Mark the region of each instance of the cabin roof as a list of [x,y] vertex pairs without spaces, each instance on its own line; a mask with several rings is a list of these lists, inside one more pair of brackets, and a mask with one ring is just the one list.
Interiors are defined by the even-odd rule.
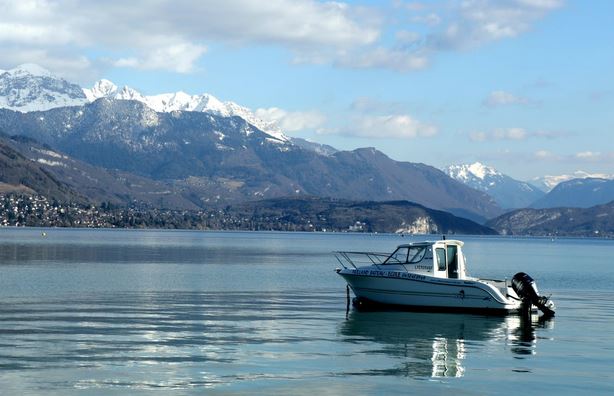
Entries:
[[437,243],[440,243],[448,245],[456,245],[462,247],[465,243],[459,240],[446,239],[444,240],[427,241],[413,242],[409,243],[400,245],[398,247],[424,246],[429,246],[433,245]]

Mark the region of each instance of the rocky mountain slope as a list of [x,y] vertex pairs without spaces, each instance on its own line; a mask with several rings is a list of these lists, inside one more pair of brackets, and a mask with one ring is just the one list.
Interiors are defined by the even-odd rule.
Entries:
[[543,191],[547,193],[554,189],[558,184],[575,179],[595,178],[613,180],[614,178],[614,174],[596,173],[590,173],[583,171],[579,170],[570,174],[552,175],[546,175],[542,177],[535,178],[530,182]]
[[201,112],[184,112],[158,113],[138,101],[103,99],[78,107],[67,107],[28,113],[0,110],[0,128],[35,139],[72,157],[96,166],[128,172],[167,183],[177,188],[189,190],[199,203],[230,202],[303,194],[357,200],[408,200],[476,219],[492,217],[502,212],[489,197],[451,179],[442,172],[427,165],[393,161],[382,153],[370,148],[322,155],[289,142],[277,139],[253,126],[240,117],[223,117]]
[[110,81],[104,79],[96,82],[92,88],[82,88],[78,85],[56,76],[40,66],[35,64],[24,64],[7,71],[0,70],[0,107],[22,112],[40,111],[69,106],[80,106],[102,98],[121,100],[137,100],[157,112],[190,111],[204,112],[224,117],[238,116],[275,138],[284,141],[290,140],[275,122],[262,120],[253,112],[249,109],[230,101],[222,102],[211,94],[190,95],[184,92],[169,93],[147,96],[127,86],[120,88]]
[[509,176],[505,175],[493,168],[482,164],[479,161],[472,164],[452,165],[445,168],[444,172],[453,178],[473,188],[486,193],[493,197],[498,204],[504,208],[522,208],[527,207],[534,202],[544,196],[543,192],[534,186],[528,183],[516,180]]
[[121,100],[133,100],[141,102],[151,109],[157,112],[166,113],[178,111],[203,112],[223,117],[231,117],[236,116],[242,118],[262,131],[281,141],[288,141],[291,139],[284,134],[276,123],[263,120],[258,117],[249,109],[230,101],[223,102],[212,95],[206,93],[198,95],[191,95],[181,91],[173,93],[169,93],[147,96],[127,86],[120,88],[110,81],[104,79],[99,81],[90,89],[82,89],[89,102],[102,98]]
[[[123,206],[136,202],[152,207],[183,209],[199,209],[197,205],[190,200],[190,196],[180,189],[158,181],[125,172],[97,167],[75,159],[61,152],[52,150],[49,146],[43,145],[33,139],[18,135],[10,137],[0,138],[0,142],[16,150],[22,156],[66,188],[77,191],[80,196],[97,205],[102,203]],[[39,194],[47,196],[45,187],[37,189]],[[12,172],[4,167],[0,167],[0,171]],[[63,202],[66,200],[61,198],[57,201]]]
[[454,216],[449,213],[426,208],[420,205],[406,201],[374,202],[359,202],[308,197],[290,199],[286,198],[244,203],[230,206],[225,210],[237,218],[248,218],[254,224],[265,224],[276,229],[283,229],[287,224],[302,225],[302,230],[322,230],[422,234],[459,234],[492,235],[497,233],[493,230],[466,219]]
[[603,205],[599,205],[588,208],[562,208],[540,209],[522,209],[513,211],[500,216],[487,222],[486,225],[505,235],[565,236],[590,237],[614,237],[614,201]]
[[[361,149],[350,152],[340,152],[331,147],[289,138],[274,124],[261,121],[248,109],[232,102],[223,102],[208,94],[189,95],[182,92],[149,96],[144,95],[128,87],[119,88],[109,81],[101,80],[91,89],[82,89],[34,65],[24,65],[0,74],[1,95],[0,126],[11,134],[30,137],[71,158],[108,171],[128,173],[166,185],[170,191],[176,191],[197,205],[205,205],[293,195],[311,195],[358,200],[408,200],[482,220],[500,213],[500,208],[487,196],[452,180],[440,171],[425,165],[394,161],[375,149]],[[106,196],[121,195],[120,191],[109,191]]]
[[47,110],[53,108],[86,104],[87,99],[81,87],[53,75],[49,72],[37,65],[31,64],[25,64],[7,71],[0,71],[0,107],[22,112]]
[[79,202],[83,203],[88,200],[75,189],[72,188],[59,180],[42,165],[32,161],[22,154],[11,139],[5,133],[0,133],[0,194],[10,194],[12,193],[34,195],[45,195],[48,199],[63,202]]
[[586,208],[597,205],[607,203],[614,200],[614,180],[598,178],[584,178],[580,179],[574,179],[560,183],[546,195],[531,205],[532,208],[544,208],[571,207]]

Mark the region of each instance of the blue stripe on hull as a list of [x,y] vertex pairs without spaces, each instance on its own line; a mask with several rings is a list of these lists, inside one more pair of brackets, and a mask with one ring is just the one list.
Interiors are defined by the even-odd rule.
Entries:
[[428,306],[402,305],[381,303],[364,298],[355,297],[352,302],[354,307],[361,311],[368,311],[391,310],[399,311],[422,312],[439,312],[462,313],[493,315],[503,316],[516,313],[519,310],[515,309],[481,308],[450,307]]

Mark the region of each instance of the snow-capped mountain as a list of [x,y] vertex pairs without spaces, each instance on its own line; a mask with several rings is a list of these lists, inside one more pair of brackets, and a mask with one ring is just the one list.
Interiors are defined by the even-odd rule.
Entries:
[[135,100],[143,103],[157,112],[190,111],[203,112],[225,117],[238,116],[255,126],[272,137],[272,142],[290,142],[290,138],[286,136],[275,122],[271,122],[260,119],[250,109],[229,101],[223,102],[210,94],[192,95],[182,92],[170,93],[147,96],[128,86],[120,88],[110,81],[104,79],[96,82],[91,89],[81,87],[56,76],[47,70],[35,64],[25,64],[7,71],[0,71],[0,107],[22,112],[43,111],[59,107],[74,106],[80,106],[101,98],[106,98],[120,100]]
[[41,111],[59,107],[72,106],[78,106],[88,102],[82,88],[77,85],[55,76],[40,66],[33,64],[24,64],[12,69],[0,73],[0,107],[22,112]]
[[[398,162],[371,148],[335,152],[324,156],[311,149],[305,149],[296,144],[276,141],[268,134],[239,117],[224,117],[197,111],[156,112],[140,101],[102,98],[82,106],[57,108],[42,112],[23,113],[0,108],[0,130],[25,136],[47,145],[49,149],[95,166],[136,175],[169,185],[169,191],[184,191],[186,198],[198,205],[218,204],[295,195],[312,195],[354,200],[383,201],[407,200],[441,210],[447,210],[464,217],[482,220],[501,214],[501,209],[487,195],[452,180],[441,171],[427,165]],[[57,160],[46,158],[46,166]]]
[[584,171],[579,170],[574,172],[573,174],[553,175],[548,175],[541,177],[533,179],[532,183],[546,192],[549,192],[555,188],[558,184],[574,179],[584,179],[588,178],[605,179],[614,179],[614,174],[593,173],[589,173]]
[[491,195],[500,206],[504,208],[521,208],[526,207],[544,195],[542,191],[528,183],[516,180],[494,169],[479,162],[471,164],[451,165],[444,169],[449,176],[473,188]]
[[494,185],[495,181],[491,180],[494,177],[502,176],[502,174],[491,167],[483,165],[479,161],[472,164],[450,165],[445,170],[450,176],[466,184],[472,183],[484,187],[480,188],[484,191],[490,186]]
[[90,89],[82,89],[89,102],[101,98],[107,98],[121,100],[138,100],[157,112],[190,111],[203,112],[225,117],[237,116],[242,118],[259,129],[281,142],[287,142],[291,139],[284,135],[277,123],[265,121],[259,118],[249,109],[230,101],[224,102],[209,94],[191,95],[181,91],[173,93],[169,93],[147,96],[127,86],[120,89],[110,81],[104,79],[99,81]]
[[546,195],[531,205],[531,207],[539,209],[545,208],[566,207],[586,208],[594,206],[608,203],[614,200],[614,180],[602,178],[588,178],[578,178],[565,181],[558,184]]

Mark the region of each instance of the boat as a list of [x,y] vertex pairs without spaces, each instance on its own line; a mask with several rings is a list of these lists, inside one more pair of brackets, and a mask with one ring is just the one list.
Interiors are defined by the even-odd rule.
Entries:
[[458,240],[446,239],[417,242],[399,245],[391,254],[369,252],[334,252],[341,267],[334,270],[346,281],[348,286],[354,293],[353,305],[359,309],[367,309],[382,305],[414,310],[477,312],[489,314],[507,314],[514,313],[531,314],[540,310],[546,317],[555,316],[555,305],[549,297],[540,296],[535,281],[524,272],[517,273],[510,280],[483,279],[469,276],[466,267],[467,261],[462,250],[464,243]]

